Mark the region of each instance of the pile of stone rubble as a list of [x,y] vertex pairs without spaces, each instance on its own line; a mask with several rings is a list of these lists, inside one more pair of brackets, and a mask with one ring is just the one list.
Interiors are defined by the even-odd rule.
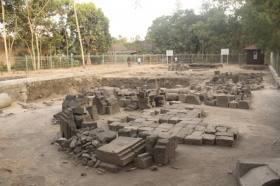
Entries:
[[168,65],[168,71],[184,71],[189,70],[189,68],[188,64],[184,63],[175,63]]
[[83,122],[89,122],[98,120],[98,114],[114,114],[120,111],[118,100],[115,95],[115,91],[114,88],[108,87],[99,87],[101,88],[90,89],[84,93],[81,93],[77,95],[71,94],[67,95],[64,100],[62,104],[62,110],[59,114],[54,115],[55,123],[60,123],[61,129],[57,136],[60,137],[70,138],[71,136],[76,134],[78,129],[82,127]]
[[263,79],[262,74],[257,74],[253,73],[249,74],[241,73],[233,75],[232,73],[225,73],[221,74],[220,71],[215,71],[214,77],[204,86],[199,86],[194,84],[187,88],[180,85],[176,85],[176,88],[171,89],[161,88],[158,87],[156,79],[151,79],[147,81],[146,85],[145,85],[138,89],[130,90],[126,89],[122,89],[118,90],[119,102],[121,107],[126,107],[126,110],[148,109],[153,107],[165,105],[167,101],[192,104],[199,105],[203,103],[210,106],[227,107],[234,108],[249,109],[251,96],[251,91],[260,89],[264,87],[261,83]]

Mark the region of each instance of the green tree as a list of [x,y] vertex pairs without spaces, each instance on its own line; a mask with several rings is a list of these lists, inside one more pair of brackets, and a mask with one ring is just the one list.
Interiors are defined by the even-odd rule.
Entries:
[[[77,16],[79,20],[80,29],[82,40],[83,46],[87,55],[87,63],[89,64],[91,63],[90,58],[90,54],[92,53],[96,54],[100,54],[104,53],[110,49],[112,41],[111,36],[109,32],[109,21],[107,17],[103,13],[101,9],[97,9],[93,3],[83,3],[81,4],[77,4]],[[70,10],[68,14],[67,24],[69,27],[72,37],[76,39],[78,32],[75,25],[75,21],[74,14],[73,10]],[[77,40],[75,39],[75,43],[77,44]]]
[[258,0],[247,0],[245,4],[236,12],[239,17],[244,30],[244,35],[246,35],[246,40],[252,43],[258,44],[261,49],[265,49],[273,51],[279,50],[280,46],[280,2],[275,0],[268,0],[264,1]]

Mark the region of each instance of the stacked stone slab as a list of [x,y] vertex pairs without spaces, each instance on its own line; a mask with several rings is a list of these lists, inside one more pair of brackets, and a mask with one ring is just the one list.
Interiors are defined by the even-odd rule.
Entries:
[[156,106],[156,102],[154,100],[156,96],[156,94],[150,90],[148,90],[142,89],[144,90],[139,90],[139,94],[137,95],[138,97],[138,108],[142,110],[152,108]]
[[62,111],[59,117],[60,129],[61,137],[68,139],[72,137],[72,136],[76,134],[77,130],[77,126],[75,122],[73,112],[71,108],[67,108]]
[[109,163],[115,164],[120,166],[124,166],[133,161],[136,156],[144,153],[145,151],[145,142],[143,139],[139,138],[122,137],[118,137],[118,138],[114,140],[109,144],[103,146],[97,149],[97,158],[102,161]]
[[[253,73],[249,74],[241,73],[237,74],[227,73],[220,73],[219,71],[215,71],[215,75],[210,81],[206,83],[207,87],[204,96],[204,100],[206,105],[212,106],[227,107],[234,108],[249,109],[250,107],[251,91],[256,90],[264,87],[261,83],[263,79],[262,74],[258,73],[259,74]],[[214,88],[208,88],[210,87],[216,87]]]
[[98,88],[92,88],[88,90],[86,90],[85,95],[89,98],[91,102],[89,104],[93,109],[91,110],[95,111],[95,116],[97,110],[97,113],[102,115],[107,114],[111,115],[116,113],[119,112],[120,112],[119,101],[118,93],[120,90],[119,88],[109,87],[100,87]]

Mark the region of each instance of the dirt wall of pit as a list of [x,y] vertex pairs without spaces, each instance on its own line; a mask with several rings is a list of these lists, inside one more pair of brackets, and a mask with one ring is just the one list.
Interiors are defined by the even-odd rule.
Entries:
[[[149,78],[147,77],[144,78],[140,77],[110,78],[98,78],[94,76],[78,76],[74,77],[60,78],[55,79],[43,80],[34,80],[27,82],[21,83],[15,83],[12,85],[0,85],[0,93],[8,93],[11,97],[13,101],[22,101],[31,102],[39,99],[63,97],[67,94],[82,92],[92,87],[108,86],[115,87],[134,88],[143,86]],[[158,80],[159,87],[166,88],[173,88],[177,85],[181,85],[185,87],[190,85],[190,78],[185,78],[180,77],[176,78],[157,78]]]
[[[123,86],[125,88],[132,88],[141,87],[146,83],[148,79],[151,79],[148,77],[142,77],[136,78],[138,77],[134,77],[128,78],[130,77],[127,77],[123,78],[103,78],[98,80],[101,85],[104,86],[119,87]],[[190,85],[190,78],[178,77],[170,77],[172,78],[160,77],[162,78],[157,78],[159,87],[164,88],[175,88],[176,85],[181,85],[184,87],[186,87]]]

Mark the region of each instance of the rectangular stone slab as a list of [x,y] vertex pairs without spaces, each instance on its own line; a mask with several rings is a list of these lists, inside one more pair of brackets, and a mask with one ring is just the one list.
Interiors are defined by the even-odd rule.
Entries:
[[234,138],[235,137],[221,136],[217,136],[216,139],[216,145],[221,146],[226,146],[231,147],[233,146]]
[[216,139],[215,135],[209,134],[203,134],[203,144],[208,145],[214,145],[215,143],[215,137]]
[[122,136],[103,146],[99,148],[98,149],[96,153],[97,154],[97,158],[103,162],[111,163],[116,165],[123,166],[124,166],[133,161],[134,158],[136,157],[137,153],[143,153],[145,150],[145,141],[141,138],[136,138],[122,137]]
[[200,145],[201,147],[202,143],[202,136],[196,135],[189,135],[185,137],[184,142],[185,144],[194,145]]

